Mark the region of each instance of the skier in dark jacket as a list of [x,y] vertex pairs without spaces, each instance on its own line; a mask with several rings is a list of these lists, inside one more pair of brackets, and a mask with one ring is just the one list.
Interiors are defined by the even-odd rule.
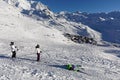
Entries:
[[16,58],[16,51],[18,51],[18,49],[14,44],[14,42],[11,42],[10,45],[12,54],[12,58]]
[[40,61],[40,53],[42,53],[42,50],[41,52],[40,47],[38,43],[35,47],[37,52],[36,51],[37,55],[37,61]]

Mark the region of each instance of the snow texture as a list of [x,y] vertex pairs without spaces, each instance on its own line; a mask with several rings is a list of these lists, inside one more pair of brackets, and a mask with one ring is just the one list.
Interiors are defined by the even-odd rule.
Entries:
[[[88,44],[77,44],[69,40],[63,36],[63,33],[66,32],[74,34],[80,34],[98,39],[99,42],[101,39],[101,34],[98,32],[81,23],[77,23],[61,18],[53,19],[53,18],[42,20],[37,20],[31,16],[27,16],[21,13],[21,9],[13,5],[12,6],[10,1],[17,1],[15,0],[1,0],[0,3],[0,80],[120,80],[120,49],[111,45],[103,44],[94,45]],[[14,41],[16,46],[20,49],[17,52],[17,58],[12,60],[11,56],[10,47],[9,45],[11,41]],[[81,72],[70,71],[66,69],[66,64],[82,65],[83,70],[79,71]],[[40,48],[42,49],[41,58],[40,62],[36,62],[36,56],[35,48],[36,44],[40,44]],[[29,7],[29,1],[19,0],[19,3],[25,3],[25,6],[21,5],[22,8],[27,9],[32,9],[30,8]],[[5,2],[8,1],[8,3]]]

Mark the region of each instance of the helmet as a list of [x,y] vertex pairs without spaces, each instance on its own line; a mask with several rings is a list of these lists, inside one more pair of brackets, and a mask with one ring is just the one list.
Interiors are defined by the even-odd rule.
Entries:
[[14,42],[10,42],[10,45],[14,45]]
[[35,48],[39,48],[40,47],[38,43]]

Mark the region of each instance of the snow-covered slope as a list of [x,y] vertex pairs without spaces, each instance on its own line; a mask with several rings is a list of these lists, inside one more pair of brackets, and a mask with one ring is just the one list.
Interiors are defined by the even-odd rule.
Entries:
[[53,28],[46,28],[44,24],[43,26],[43,23],[30,18],[28,18],[22,15],[19,10],[18,10],[14,7],[9,5],[6,3],[2,1],[1,0],[0,6],[1,4],[0,9],[0,19],[1,17],[0,22],[0,26],[1,24],[0,30],[0,34],[1,34],[0,38],[3,39],[18,40],[18,39],[20,40],[24,40],[24,38],[31,39],[39,39],[44,41],[44,39],[47,40],[45,39],[50,38],[52,39],[57,37],[58,40],[60,37],[61,41],[66,39],[66,38],[64,39],[64,37],[61,32]]
[[53,27],[61,31],[62,31],[63,35],[65,33],[70,33],[78,35],[81,35],[94,38],[95,39],[98,41],[102,40],[101,39],[101,34],[96,31],[93,30],[87,26],[84,25],[80,23],[72,22],[69,21],[64,18],[62,18],[56,17],[56,13],[55,15],[52,11],[50,11],[48,7],[42,4],[41,2],[29,0],[30,1],[24,0],[25,1],[19,0],[6,0],[7,3],[17,8],[21,12],[27,16],[28,16],[35,19],[39,20],[40,23],[40,21],[42,22],[44,21],[43,25],[47,26],[48,27]]
[[63,32],[64,33],[68,33],[76,35],[80,35],[85,36],[92,38],[93,38],[97,41],[99,41],[97,42],[101,41],[101,34],[98,32],[85,25],[81,23],[79,23],[68,21],[64,19],[58,18],[58,19],[54,21],[50,21],[49,25]]
[[[21,13],[22,8],[19,8],[15,6],[8,4],[5,0],[3,1],[1,0],[0,3],[0,80],[120,80],[120,58],[119,52],[120,54],[120,49],[112,46],[102,45],[94,46],[96,45],[84,44],[77,44],[70,41],[66,39],[63,35],[64,32],[68,32],[74,34],[81,34],[86,36],[90,36],[96,38],[100,40],[101,35],[87,26],[80,23],[76,23],[71,21],[69,21],[64,18],[52,18],[45,20],[47,19],[37,21],[37,20],[22,14]],[[11,59],[11,54],[9,46],[10,41],[14,41],[17,46],[18,46],[19,50],[17,53],[17,58],[15,59]],[[77,65],[77,64],[81,65],[85,69],[80,72],[70,71],[66,69],[65,65],[71,63]],[[36,53],[34,50],[34,48],[36,44],[40,44],[40,46],[42,51],[41,56],[41,60],[40,62],[36,62]],[[23,0],[19,0],[20,2],[24,1]],[[28,3],[24,4],[27,5]]]

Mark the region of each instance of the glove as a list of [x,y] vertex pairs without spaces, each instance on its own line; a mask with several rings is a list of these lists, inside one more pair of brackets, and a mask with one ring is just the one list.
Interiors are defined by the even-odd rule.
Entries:
[[17,51],[19,50],[18,48]]

